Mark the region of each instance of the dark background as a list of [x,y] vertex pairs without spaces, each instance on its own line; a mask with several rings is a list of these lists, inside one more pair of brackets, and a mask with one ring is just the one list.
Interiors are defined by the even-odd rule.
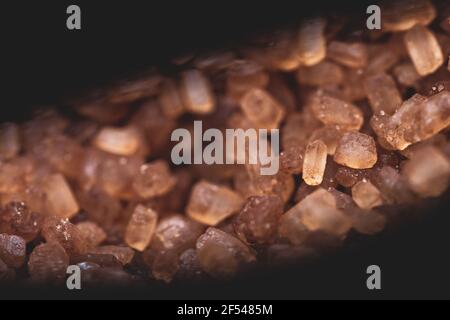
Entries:
[[[301,1],[287,5],[277,2],[232,3],[227,1],[214,1],[196,4],[176,2],[158,6],[155,1],[140,2],[132,1],[78,1],[38,1],[16,1],[12,4],[1,4],[1,59],[3,67],[0,71],[3,101],[0,110],[0,119],[4,121],[24,117],[32,105],[57,103],[64,97],[154,65],[164,65],[169,57],[187,51],[231,45],[249,34],[288,23],[315,12],[330,12],[345,11],[356,16],[364,15],[367,3],[363,1],[326,1],[316,0],[305,4]],[[444,200],[427,204],[419,217],[414,214],[401,226],[376,237],[355,241],[356,245],[346,247],[338,253],[311,265],[294,267],[267,273],[249,275],[232,283],[203,286],[188,286],[162,287],[129,292],[123,290],[98,292],[58,292],[47,289],[32,291],[0,290],[0,298],[49,298],[96,297],[206,299],[221,298],[244,299],[348,298],[450,298],[450,263],[449,258],[450,228],[449,196]],[[69,4],[79,4],[82,10],[82,31],[68,31],[66,27],[66,9]],[[373,264],[379,265],[382,270],[382,291],[372,292],[366,289],[366,267]]]

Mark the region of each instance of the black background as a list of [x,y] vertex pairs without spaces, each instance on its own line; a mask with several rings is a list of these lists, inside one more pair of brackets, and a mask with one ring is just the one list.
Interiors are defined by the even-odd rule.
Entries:
[[[232,43],[253,32],[287,23],[303,15],[325,11],[346,11],[359,16],[365,14],[365,1],[326,1],[317,0],[307,4],[301,2],[288,5],[277,2],[234,3],[226,1],[218,1],[192,4],[177,2],[161,5],[155,2],[121,1],[49,1],[20,1],[1,5],[1,21],[2,91],[1,120],[10,120],[23,117],[32,105],[57,103],[61,98],[91,86],[98,85],[149,66],[164,64],[170,56],[193,49],[212,48]],[[434,202],[424,208],[422,218],[410,218],[402,227],[373,238],[359,240],[357,246],[348,247],[336,254],[307,267],[295,267],[262,274],[255,274],[231,283],[205,286],[163,286],[140,291],[60,292],[50,290],[28,291],[0,290],[1,298],[82,298],[117,297],[124,298],[233,299],[390,298],[450,298],[450,266],[449,257],[450,231],[449,200]],[[366,289],[366,267],[372,264],[381,265],[383,290],[375,292]],[[79,4],[82,10],[82,31],[68,31],[66,27],[66,7],[70,4]]]

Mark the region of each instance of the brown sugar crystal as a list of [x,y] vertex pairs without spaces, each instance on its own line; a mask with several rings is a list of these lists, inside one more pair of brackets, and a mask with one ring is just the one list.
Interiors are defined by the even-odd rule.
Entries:
[[301,173],[303,169],[303,165],[304,155],[305,149],[301,146],[291,146],[286,149],[280,153],[280,170],[287,173],[293,174],[297,174]]
[[321,140],[317,140],[308,144],[305,153],[303,164],[303,179],[307,184],[312,186],[319,185],[322,183],[326,165],[327,159],[327,147]]
[[412,190],[422,197],[436,197],[442,194],[448,188],[450,176],[450,160],[439,150],[432,146],[427,146],[414,153],[409,161],[404,165],[402,172]]
[[228,217],[238,212],[241,208],[243,204],[243,200],[240,195],[228,188],[216,185],[204,181],[196,184],[193,189],[188,205],[187,210],[188,215],[193,219],[204,224],[214,226]]
[[86,246],[89,248],[94,248],[101,244],[101,243],[107,239],[107,235],[103,229],[97,224],[93,222],[89,221],[88,221],[77,223],[76,226],[84,239],[85,239]]
[[368,62],[368,54],[367,47],[362,43],[348,43],[337,41],[333,41],[328,45],[327,52],[327,56],[332,60],[342,65],[347,67],[356,69],[365,67]]
[[71,223],[70,223],[68,219],[64,219],[57,217],[52,216],[45,219],[42,229],[42,234],[46,241],[50,243],[56,242],[60,244],[65,250],[69,255],[76,254],[83,254],[86,250],[86,239],[77,227]]
[[[283,215],[283,220],[294,220],[298,219],[301,223],[300,225],[297,221],[296,225],[305,226],[308,231],[318,231],[320,230],[338,236],[343,235],[349,231],[352,225],[350,218],[346,216],[343,212],[336,208],[336,201],[334,195],[321,188],[309,195]],[[296,230],[291,228],[292,232],[304,232],[304,230]],[[296,236],[287,234],[287,237],[296,239]]]
[[450,116],[449,109],[450,93],[445,90],[429,98],[416,94],[404,102],[396,113],[391,117],[384,114],[375,114],[371,120],[371,125],[378,136],[383,138],[397,150],[404,150],[410,145],[424,140],[431,137],[450,125]]
[[198,70],[190,70],[182,73],[182,82],[181,89],[183,101],[184,104],[189,111],[198,114],[207,114],[212,113],[215,109],[215,99],[212,93],[209,82],[202,72]]
[[131,247],[139,251],[144,251],[149,244],[153,236],[155,230],[158,217],[157,213],[153,210],[142,205],[138,205],[135,209],[127,226],[125,237],[125,242]]
[[283,213],[284,205],[281,199],[277,196],[257,196],[249,198],[244,206],[234,221],[234,229],[239,238],[246,243],[258,243],[260,244],[272,242],[276,236],[278,223],[279,219]]
[[266,91],[259,89],[252,89],[243,96],[241,100],[241,107],[245,115],[257,128],[266,129],[275,129],[279,127],[281,121],[284,117],[285,113],[283,107],[269,95]]
[[310,137],[310,141],[319,140],[323,141],[327,147],[327,151],[328,155],[334,155],[335,152],[339,141],[344,133],[343,131],[339,130],[336,126],[330,125],[331,126],[326,126],[319,128],[312,132],[312,133]]
[[41,214],[31,211],[24,202],[11,202],[0,209],[0,233],[4,233],[12,235],[16,235],[22,237],[25,241],[29,242],[35,239],[38,235],[41,229],[43,218]]
[[383,204],[383,200],[381,192],[374,186],[371,182],[364,179],[356,184],[352,188],[352,194],[353,200],[357,203],[360,208],[365,209],[371,209],[382,204]]
[[156,228],[155,234],[149,248],[144,252],[143,257],[145,264],[150,267],[152,276],[156,279],[170,282],[176,274],[179,268],[179,256],[187,249],[195,247],[196,239],[203,233],[204,229],[202,225],[181,215],[175,214],[161,219]]
[[90,253],[104,255],[110,255],[115,257],[122,265],[126,265],[130,263],[134,257],[135,253],[131,248],[125,246],[109,245],[104,245],[90,250]]
[[319,86],[334,85],[340,84],[344,78],[344,74],[340,66],[332,62],[327,61],[323,61],[311,67],[300,67],[297,72],[297,79],[299,83],[307,85]]
[[400,93],[397,88],[394,80],[391,76],[384,73],[382,73],[367,77],[365,83],[365,88],[372,108],[374,113],[378,113],[382,111],[390,115],[394,113],[399,108],[402,103],[402,99]]
[[346,130],[358,130],[362,127],[364,119],[361,110],[356,106],[350,103],[320,92],[318,92],[313,101],[312,110],[316,118],[326,125],[333,125]]
[[176,183],[176,179],[170,172],[169,166],[166,162],[162,161],[155,161],[155,162],[147,164],[142,165],[139,170],[138,174],[134,177],[133,186],[134,190],[143,198],[149,198],[163,195],[167,193],[174,187]]
[[227,76],[226,85],[228,94],[236,99],[241,98],[245,93],[247,91],[253,88],[265,88],[269,81],[269,77],[262,66],[252,61],[246,60],[236,60],[228,67],[227,72]]
[[110,127],[102,128],[95,138],[94,143],[96,147],[103,151],[118,155],[129,156],[135,154],[140,146],[141,138],[139,132],[136,128],[132,127],[120,128]]
[[443,64],[444,60],[442,51],[436,38],[430,30],[425,27],[417,25],[406,33],[404,40],[410,56],[414,64],[417,71],[421,76],[425,76],[434,72],[437,68]]
[[173,80],[169,79],[162,84],[161,92],[159,96],[159,102],[161,106],[161,110],[166,117],[170,119],[176,119],[182,115],[185,111],[185,107],[182,101],[179,90],[176,84]]
[[406,62],[396,66],[393,71],[395,75],[397,81],[402,85],[411,87],[416,85],[418,80],[420,79],[420,76],[417,72],[414,66],[411,62]]
[[377,154],[375,142],[372,137],[362,133],[354,132],[351,132],[344,134],[339,143],[334,156],[334,161],[342,165],[355,169],[365,169],[372,168],[377,161]]
[[79,211],[79,207],[77,202],[71,189],[63,175],[59,174],[54,174],[49,176],[44,180],[43,189],[46,195],[46,207],[49,214],[63,218],[71,218]]
[[382,29],[386,31],[405,31],[410,29],[417,24],[424,25],[428,25],[436,16],[436,10],[430,0],[400,0],[396,1],[386,1],[383,5],[381,9],[383,15],[382,24]]
[[26,258],[26,244],[24,239],[18,236],[4,234],[0,234],[0,259],[9,267],[13,268],[17,268],[21,267],[24,263]]
[[28,268],[32,281],[40,283],[45,283],[60,284],[64,281],[69,263],[69,257],[59,243],[45,243],[36,247],[31,254],[28,263]]
[[311,66],[315,65],[324,59],[326,55],[326,40],[324,36],[324,30],[326,25],[326,21],[322,18],[314,18],[312,19],[306,19],[302,22],[298,32],[298,40],[296,53],[299,60],[301,64],[307,66]]
[[199,262],[204,271],[214,277],[227,278],[233,275],[242,267],[249,263],[255,261],[255,257],[251,250],[246,245],[236,238],[227,233],[215,228],[208,228],[206,232],[201,236],[199,238],[196,245]]

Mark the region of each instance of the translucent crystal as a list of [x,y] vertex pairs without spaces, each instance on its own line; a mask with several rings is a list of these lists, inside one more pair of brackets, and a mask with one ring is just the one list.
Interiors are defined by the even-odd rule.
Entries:
[[406,179],[411,189],[416,193],[422,197],[435,197],[440,195],[448,189],[450,178],[450,162],[448,158],[436,148],[432,146],[427,146],[414,153],[409,161],[403,166],[402,174]]
[[37,159],[47,161],[57,170],[68,177],[75,178],[78,176],[80,169],[80,164],[83,160],[84,156],[84,151],[80,144],[73,139],[61,134],[54,134],[42,140],[39,145],[34,148],[33,151]]
[[404,150],[400,151],[401,155],[409,159],[411,159],[417,151],[419,151],[425,147],[428,146],[433,146],[438,148],[442,151],[444,151],[447,144],[447,138],[444,133],[440,133],[430,138],[418,143],[411,145],[407,148]]
[[359,108],[352,104],[325,94],[318,92],[312,106],[312,110],[317,119],[326,125],[335,125],[341,129],[352,130],[359,130],[363,124],[363,114]]
[[405,86],[415,86],[420,78],[420,76],[417,72],[414,66],[411,62],[406,62],[396,66],[394,69],[394,73],[396,77],[396,80],[401,84]]
[[304,110],[303,112],[290,114],[287,118],[285,123],[281,130],[281,134],[282,144],[285,149],[292,147],[305,147],[308,142],[311,135],[315,130],[321,126],[321,122],[317,120],[313,113],[309,110]]
[[358,101],[366,98],[366,92],[364,86],[364,75],[365,75],[364,71],[361,67],[360,69],[347,69],[344,73],[344,77],[345,81],[341,84],[342,90],[342,94],[344,95],[344,99],[348,101]]
[[278,195],[285,203],[288,202],[294,190],[295,186],[293,177],[289,174],[280,171],[274,175],[261,175],[261,165],[247,165],[245,171],[242,171],[235,175],[234,186],[244,197],[268,195]]
[[341,67],[338,65],[328,61],[323,61],[311,67],[300,67],[297,72],[296,76],[299,83],[307,85],[318,86],[335,85],[339,84],[343,81],[344,75]]
[[156,161],[152,163],[146,164],[141,166],[138,174],[134,178],[133,183],[133,187],[136,192],[143,198],[149,198],[163,195],[167,193],[174,187],[176,183],[176,179],[170,172],[169,166],[166,162],[162,161]]
[[365,169],[372,168],[377,161],[377,154],[375,142],[372,137],[362,133],[354,132],[351,132],[344,134],[339,143],[334,156],[334,161],[342,165],[355,169]]
[[368,178],[369,175],[368,170],[354,169],[347,167],[343,166],[339,166],[336,173],[336,179],[339,184],[345,187],[349,188],[353,186],[358,182],[366,178]]
[[383,199],[381,193],[371,182],[366,180],[362,180],[354,185],[352,188],[352,194],[353,200],[357,203],[360,208],[365,209],[371,209],[375,207],[379,206],[383,204]]
[[167,80],[163,83],[159,97],[159,102],[161,106],[162,111],[166,117],[172,119],[176,119],[182,115],[185,111],[185,108],[181,99],[180,93],[174,81],[172,80]]
[[383,197],[387,203],[402,204],[409,204],[416,200],[416,196],[413,194],[404,178],[399,174],[397,170],[389,166],[384,166],[380,169],[375,171],[371,178],[371,182],[382,192]]
[[258,128],[267,129],[269,130],[278,128],[285,114],[283,107],[269,95],[266,91],[259,89],[252,89],[243,96],[241,100],[241,107],[246,117]]
[[297,56],[301,64],[306,66],[310,66],[314,65],[318,63],[324,59],[326,55],[326,40],[324,36],[324,30],[326,25],[326,21],[321,18],[315,18],[311,19],[306,19],[302,21],[298,32],[298,39],[296,51]]
[[21,148],[21,139],[19,129],[17,125],[13,123],[4,123],[0,125],[0,159],[10,159],[16,156],[19,152]]
[[[336,201],[334,196],[329,192],[321,188],[317,189],[319,190],[313,192],[287,212],[283,217],[280,223],[283,224],[283,221],[289,221],[296,224],[305,226],[308,231],[318,231],[320,230],[338,236],[346,234],[352,226],[350,218],[348,217],[341,211],[336,208]],[[295,239],[296,235],[289,236],[289,233],[286,237]],[[288,228],[294,232],[299,232],[294,228]],[[304,232],[300,227],[300,232]]]
[[300,245],[304,243],[309,233],[309,231],[306,226],[302,223],[301,215],[297,214],[289,211],[282,216],[279,221],[279,235],[283,238],[288,239],[292,244],[296,245]]
[[17,268],[21,267],[24,263],[26,258],[26,243],[24,239],[18,236],[14,235],[0,234],[0,259],[9,267],[13,268]]
[[243,204],[243,200],[240,195],[228,188],[212,184],[205,181],[203,181],[196,184],[193,189],[187,208],[187,214],[193,219],[199,222],[209,225],[214,226],[230,216],[238,212],[241,208]]
[[135,253],[131,248],[123,246],[107,245],[103,246],[101,246],[94,249],[90,250],[90,253],[106,255],[111,255],[115,257],[122,265],[127,265],[131,262],[134,257]]
[[30,242],[36,238],[41,228],[42,222],[42,216],[38,213],[33,212],[22,202],[11,202],[0,209],[0,233],[5,233],[11,235],[16,235],[22,237],[25,241]]
[[125,241],[127,245],[139,251],[144,251],[149,244],[152,239],[155,230],[158,217],[157,213],[153,210],[142,205],[138,205],[135,209],[127,226],[125,237]]
[[367,67],[365,71],[368,74],[376,74],[385,72],[392,68],[399,60],[400,56],[395,50],[393,50],[388,46],[380,45],[382,46],[373,46],[369,48],[369,62]]
[[302,172],[303,168],[304,155],[305,149],[301,146],[292,146],[280,153],[280,170],[287,173],[294,174],[298,174]]
[[40,283],[46,283],[59,284],[63,283],[66,277],[66,273],[69,262],[69,257],[59,243],[46,243],[38,246],[31,253],[28,263],[28,268],[32,281]]
[[144,261],[151,269],[152,274],[156,279],[168,282],[172,280],[179,268],[179,256],[186,250],[194,247],[197,239],[203,232],[204,228],[199,224],[180,215],[173,215],[163,218],[158,224],[153,239],[148,250],[144,252]]
[[78,204],[73,194],[71,189],[66,180],[61,174],[54,174],[47,177],[44,181],[43,189],[46,195],[46,204],[47,212],[52,215],[57,216],[61,218],[70,218],[76,214],[79,210]]
[[128,156],[135,154],[140,146],[141,141],[141,137],[139,132],[136,128],[132,127],[117,128],[115,127],[105,127],[98,133],[94,141],[95,146],[101,150],[117,155]]
[[166,150],[170,142],[170,137],[173,131],[177,126],[176,121],[164,115],[160,105],[154,100],[149,100],[140,105],[138,110],[132,116],[130,123],[138,127],[143,133],[147,148],[152,152],[152,156],[160,156],[162,152]]
[[80,206],[87,214],[90,219],[100,225],[105,226],[110,226],[117,218],[122,210],[122,206],[119,199],[110,196],[103,191],[96,188],[90,190],[85,192],[78,192],[76,196]]
[[100,187],[108,194],[115,197],[119,197],[129,192],[133,192],[133,188],[131,186],[134,178],[138,173],[144,161],[141,157],[134,156],[130,157],[126,157],[102,154],[100,158],[102,161],[96,172],[96,178]]
[[81,234],[84,239],[85,242],[88,249],[91,249],[96,247],[106,240],[107,236],[105,232],[100,226],[95,223],[90,221],[85,221],[87,222],[81,222],[75,225]]
[[56,217],[47,217],[44,222],[42,229],[42,234],[46,241],[50,243],[59,243],[69,255],[76,254],[81,254],[85,253],[86,249],[86,239],[77,227],[71,223],[70,223],[68,219],[63,219]]
[[254,243],[261,244],[273,242],[277,233],[277,228],[279,219],[283,213],[284,205],[281,199],[277,196],[258,196],[254,197],[250,197],[242,209],[236,217],[234,221],[234,229],[237,235],[243,242],[252,244]]
[[22,167],[13,162],[12,163],[4,162],[0,162],[0,192],[3,193],[8,194],[20,192],[25,186],[25,181],[24,172]]
[[333,41],[329,43],[327,50],[327,54],[328,58],[338,63],[347,67],[356,69],[365,67],[368,62],[368,53],[366,45],[362,43],[348,43],[337,41]]
[[430,0],[401,0],[397,1],[385,2],[381,10],[383,15],[382,24],[382,29],[386,31],[405,31],[410,29],[416,25],[416,24],[425,25],[429,24],[436,16],[436,11]]
[[427,99],[418,94],[405,101],[396,113],[392,117],[382,114],[374,115],[371,121],[371,125],[377,135],[385,140],[397,150],[403,150],[413,143],[419,142],[431,137],[450,125],[450,116],[449,109],[450,93],[447,91],[443,91]]
[[212,93],[209,82],[205,76],[201,72],[197,70],[190,70],[182,73],[182,94],[183,102],[189,111],[194,113],[201,114],[208,114],[213,112],[215,108],[215,99]]
[[235,60],[227,69],[227,76],[226,85],[228,94],[236,99],[240,99],[245,93],[247,91],[253,88],[262,88],[266,87],[269,81],[269,76],[264,70],[261,65],[258,64],[253,61],[245,60]]
[[382,111],[390,115],[394,113],[399,108],[402,103],[402,99],[400,93],[397,88],[394,80],[391,76],[384,73],[380,73],[375,75],[367,77],[365,83],[365,89],[367,93],[368,98],[374,113],[378,113]]
[[49,137],[62,134],[67,127],[69,123],[68,119],[63,116],[54,108],[43,108],[37,110],[34,118],[31,120],[24,123],[22,127],[23,143],[23,150],[32,152],[36,148],[40,148],[40,142]]
[[410,57],[414,64],[417,71],[421,76],[425,76],[434,72],[437,68],[443,64],[444,60],[442,51],[436,38],[430,30],[423,26],[417,25],[406,33],[404,39]]
[[179,259],[180,263],[179,264],[179,269],[177,273],[177,279],[181,279],[183,281],[194,281],[203,279],[204,274],[199,263],[197,253],[195,249],[189,249],[182,253]]
[[316,140],[310,143],[309,143],[306,149],[305,154],[303,165],[303,179],[307,184],[312,186],[319,185],[322,183],[326,165],[327,159],[327,146],[320,140]]
[[198,259],[203,270],[211,276],[221,278],[227,278],[237,273],[239,269],[249,263],[255,261],[255,257],[251,250],[242,242],[233,236],[215,228],[209,228],[202,236],[198,238],[196,246]]
[[353,224],[353,228],[357,231],[362,234],[369,235],[374,235],[383,231],[387,223],[387,220],[385,216],[374,210],[366,211],[355,210],[352,215]]
[[327,153],[330,155],[334,155],[338,143],[342,137],[343,133],[344,133],[335,126],[329,125],[330,126],[325,126],[317,129],[311,134],[310,141],[319,140],[320,140],[326,144],[327,148]]

